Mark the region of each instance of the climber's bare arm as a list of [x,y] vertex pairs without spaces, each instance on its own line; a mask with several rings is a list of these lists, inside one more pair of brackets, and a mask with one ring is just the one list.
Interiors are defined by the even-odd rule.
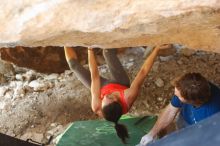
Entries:
[[139,92],[140,92],[141,86],[143,83],[145,78],[150,71],[151,67],[152,68],[154,61],[158,54],[159,50],[168,48],[171,46],[169,45],[164,45],[160,46],[156,46],[150,55],[145,61],[140,70],[131,84],[130,88],[128,88],[125,92],[125,96],[127,99],[129,107],[131,107],[134,102],[135,101],[137,97]]
[[102,116],[101,107],[100,90],[101,87],[100,82],[100,78],[98,70],[97,64],[93,50],[94,49],[88,48],[88,55],[89,67],[91,74],[91,90],[92,100],[91,105],[93,112],[94,112],[100,116]]

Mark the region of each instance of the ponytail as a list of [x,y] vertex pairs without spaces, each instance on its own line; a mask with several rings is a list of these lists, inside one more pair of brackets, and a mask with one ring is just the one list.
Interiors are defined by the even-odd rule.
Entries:
[[129,138],[128,130],[127,129],[125,125],[121,124],[118,123],[118,121],[122,115],[122,109],[121,105],[117,102],[114,102],[110,104],[105,106],[102,110],[104,118],[107,120],[112,122],[115,123],[115,128],[117,135],[122,141],[125,145],[126,143],[126,139]]
[[127,130],[126,126],[121,124],[115,123],[115,128],[118,136],[122,141],[125,145],[127,143],[126,140],[128,138],[129,138],[128,130]]

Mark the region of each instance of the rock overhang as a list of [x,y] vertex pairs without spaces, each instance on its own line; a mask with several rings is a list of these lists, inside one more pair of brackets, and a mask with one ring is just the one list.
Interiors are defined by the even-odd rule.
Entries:
[[72,1],[66,0],[44,1],[46,0],[20,1],[13,1],[3,0],[0,5],[2,12],[0,15],[1,28],[0,26],[0,46],[4,47],[27,46],[25,47],[48,46],[91,46],[103,48],[116,48],[154,45],[166,43],[176,43],[183,44],[191,48],[198,49],[202,49],[220,53],[220,0],[203,0],[199,1],[187,0],[170,0],[166,1],[158,0],[147,0],[134,1],[124,0],[120,1],[108,0],[110,1],[96,0],[92,1],[78,0]]

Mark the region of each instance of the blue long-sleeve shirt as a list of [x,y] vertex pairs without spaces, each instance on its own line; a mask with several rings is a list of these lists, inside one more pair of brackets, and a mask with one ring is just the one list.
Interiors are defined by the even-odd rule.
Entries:
[[181,108],[181,113],[180,113],[183,117],[185,121],[189,124],[194,124],[216,113],[220,111],[220,89],[215,85],[211,83],[210,82],[211,92],[211,97],[210,101],[206,103],[199,107],[196,107],[190,104],[182,103],[178,97],[174,95],[171,100],[171,103],[174,107]]

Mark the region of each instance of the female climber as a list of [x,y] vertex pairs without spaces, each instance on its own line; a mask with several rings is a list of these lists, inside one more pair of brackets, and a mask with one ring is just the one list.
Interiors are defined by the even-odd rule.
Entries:
[[133,104],[137,97],[146,76],[149,72],[160,49],[164,49],[172,47],[169,45],[162,45],[162,46],[154,48],[152,52],[149,56],[145,61],[140,70],[131,84],[128,76],[122,66],[117,56],[117,49],[103,49],[103,55],[110,71],[112,79],[107,79],[99,75],[97,64],[94,52],[92,48],[88,48],[88,52],[89,70],[85,69],[77,60],[77,56],[73,48],[68,47],[64,47],[65,56],[70,68],[74,72],[77,77],[85,86],[91,90],[92,99],[91,101],[91,105],[93,112],[100,116],[105,118],[105,119],[114,123],[117,134],[121,139],[123,143],[126,143],[126,139],[129,138],[127,129],[124,125],[117,123],[122,115],[127,113]]

